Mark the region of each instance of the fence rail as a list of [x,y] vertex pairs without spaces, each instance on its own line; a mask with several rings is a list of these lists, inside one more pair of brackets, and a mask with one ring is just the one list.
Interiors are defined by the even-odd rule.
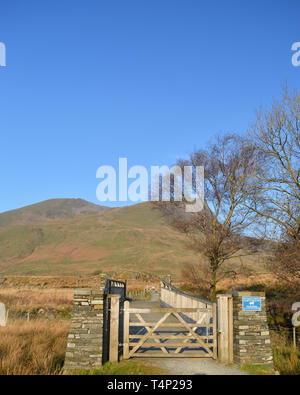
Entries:
[[197,297],[184,292],[175,287],[166,281],[165,280],[161,280],[161,289],[167,289],[179,295],[181,295],[190,299],[198,301],[208,305],[213,305],[213,302],[211,302],[202,298]]
[[[161,296],[160,294],[161,305],[166,308],[176,308],[181,309],[181,313],[191,322],[197,322],[201,319],[203,323],[205,322],[208,324],[212,319],[212,311],[215,304],[211,302],[194,296],[181,291],[170,284],[163,280],[161,282]],[[186,311],[183,313],[183,309],[191,309],[191,311]],[[206,312],[205,316],[202,312]]]

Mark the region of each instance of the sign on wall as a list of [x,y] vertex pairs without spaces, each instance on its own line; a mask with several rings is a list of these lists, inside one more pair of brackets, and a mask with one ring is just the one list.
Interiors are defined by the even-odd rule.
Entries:
[[243,311],[261,311],[261,297],[243,297],[242,299],[242,303]]

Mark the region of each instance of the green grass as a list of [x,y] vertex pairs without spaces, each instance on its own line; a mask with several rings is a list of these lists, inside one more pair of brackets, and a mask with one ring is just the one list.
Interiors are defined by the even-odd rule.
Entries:
[[165,375],[166,371],[162,369],[140,360],[125,360],[118,363],[111,363],[109,362],[103,365],[102,369],[86,370],[75,370],[71,373],[74,375]]
[[273,369],[268,366],[264,365],[256,364],[245,364],[241,366],[241,369],[249,374],[254,375],[273,375],[274,373]]

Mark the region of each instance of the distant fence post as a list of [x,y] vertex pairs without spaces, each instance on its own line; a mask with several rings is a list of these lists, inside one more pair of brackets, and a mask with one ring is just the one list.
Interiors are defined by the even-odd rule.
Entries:
[[116,362],[118,361],[119,339],[119,311],[120,295],[118,294],[111,294],[106,296],[111,299],[110,308],[110,325],[109,348],[109,361],[112,362]]
[[229,364],[233,362],[233,300],[232,295],[221,294],[217,295],[218,327],[218,358],[221,363]]

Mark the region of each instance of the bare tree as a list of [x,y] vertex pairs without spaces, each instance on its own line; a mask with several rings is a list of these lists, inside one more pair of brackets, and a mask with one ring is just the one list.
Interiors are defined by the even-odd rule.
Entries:
[[257,214],[257,221],[264,225],[266,237],[282,241],[283,238],[299,240],[300,232],[300,92],[291,93],[285,87],[281,101],[275,101],[269,110],[260,110],[257,114],[257,119],[250,131],[253,141],[259,153],[257,171],[254,177],[245,189],[245,206]]
[[288,285],[288,290],[291,295],[300,294],[300,243],[294,239],[280,243],[275,250],[274,255],[271,259],[271,267],[273,272],[279,280]]
[[245,191],[245,206],[256,214],[256,221],[261,225],[266,238],[277,240],[278,243],[270,260],[270,267],[279,279],[286,281],[292,287],[300,285],[300,91],[291,93],[286,86],[283,92],[281,100],[274,102],[270,109],[266,110],[261,109],[257,114],[256,123],[251,127],[250,134],[259,153],[255,177],[251,179]]
[[246,230],[253,223],[253,212],[244,206],[244,187],[255,172],[255,147],[246,139],[234,134],[230,134],[218,138],[206,149],[198,150],[192,153],[189,160],[178,160],[177,165],[182,169],[186,166],[192,166],[195,170],[196,166],[204,166],[204,183],[205,203],[203,211],[195,213],[186,213],[184,207],[185,201],[179,202],[174,201],[168,202],[160,201],[157,205],[173,226],[187,234],[190,246],[201,255],[199,267],[189,270],[190,274],[196,278],[201,276],[203,284],[208,283],[211,300],[215,300],[217,283],[223,278],[235,275],[234,271],[226,269],[224,263],[233,256],[243,255],[249,247],[250,238],[242,237]]

